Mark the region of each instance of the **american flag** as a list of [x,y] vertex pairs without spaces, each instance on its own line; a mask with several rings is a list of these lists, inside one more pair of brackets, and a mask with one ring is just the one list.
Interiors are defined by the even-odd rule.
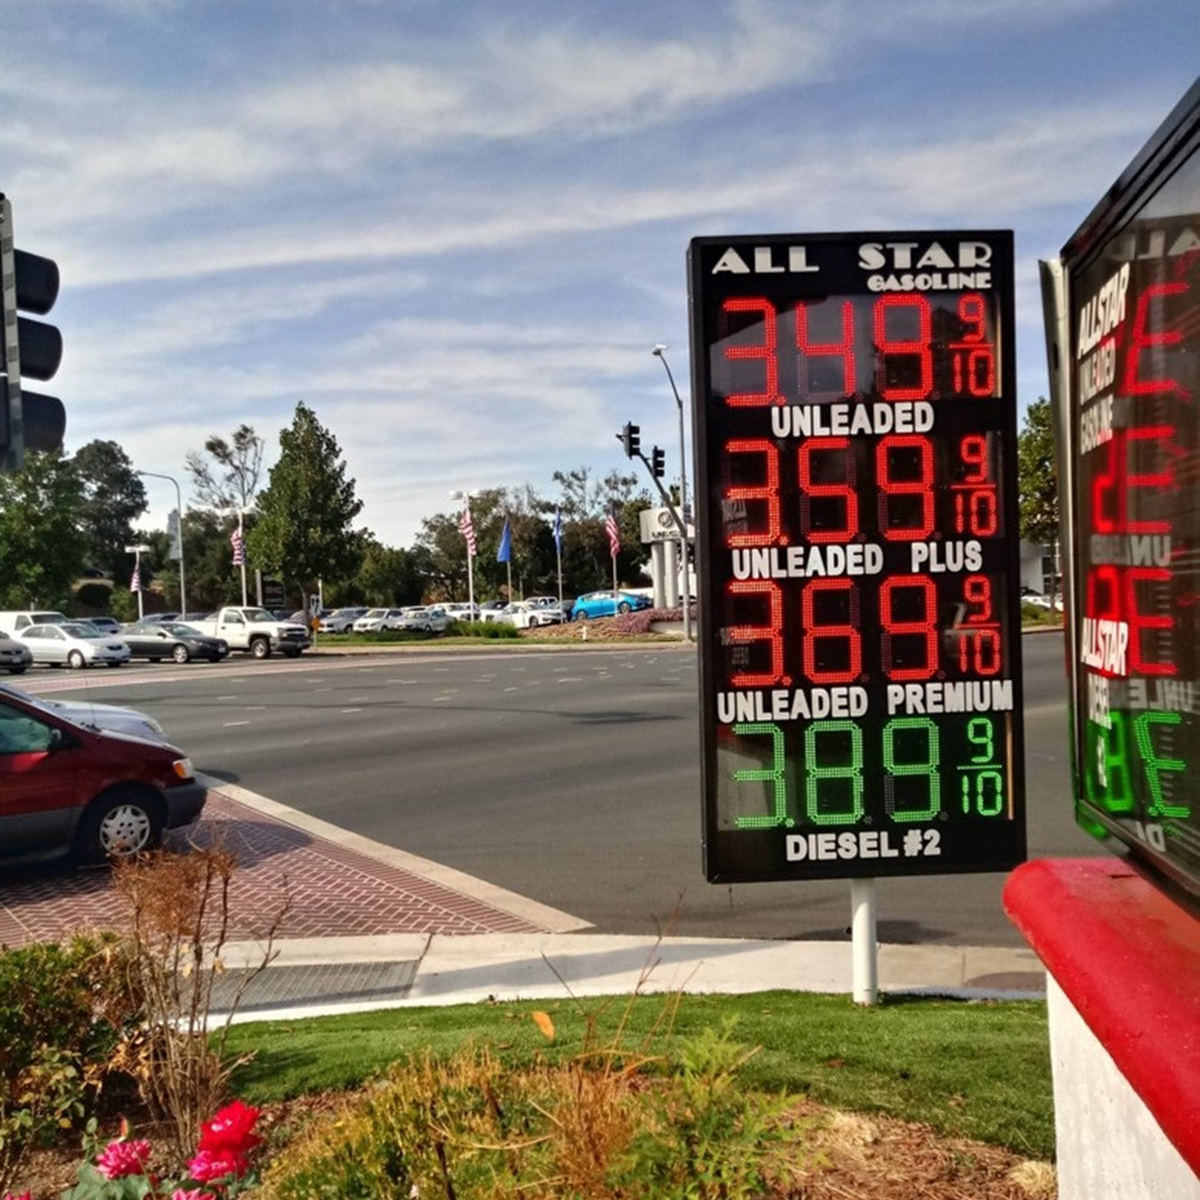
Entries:
[[616,558],[619,553],[621,545],[615,511],[609,510],[605,520],[605,528],[609,541],[611,557]]
[[237,566],[244,565],[245,561],[245,552],[244,539],[242,533],[236,529],[230,534],[230,539],[233,555],[233,565]]
[[474,557],[477,552],[477,542],[469,507],[465,507],[460,517],[459,526],[461,532],[466,540],[468,555]]
[[137,593],[141,591],[140,565],[135,564],[134,572],[133,572],[130,584],[130,593]]

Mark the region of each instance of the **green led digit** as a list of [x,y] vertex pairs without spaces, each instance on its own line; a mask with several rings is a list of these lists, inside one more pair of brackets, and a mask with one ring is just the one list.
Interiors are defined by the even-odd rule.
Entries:
[[1160,776],[1161,771],[1180,772],[1186,770],[1186,763],[1179,759],[1158,757],[1154,749],[1150,725],[1165,725],[1176,726],[1182,721],[1179,712],[1151,711],[1140,713],[1134,720],[1135,738],[1153,800],[1147,814],[1151,816],[1188,819],[1192,811],[1189,805],[1170,804],[1164,801]]
[[[899,777],[923,775],[927,781],[928,806],[923,809],[896,810],[894,779],[885,780],[885,807],[892,820],[899,822],[929,821],[941,811],[939,766],[940,768],[940,738],[938,728],[932,720],[924,717],[904,717],[891,719],[883,728],[883,753],[885,769],[891,777]],[[926,752],[923,758],[913,762],[897,763],[895,759],[895,733],[909,730],[921,730],[925,732]]]
[[970,814],[972,810],[972,790],[975,810],[980,816],[991,817],[999,815],[1004,808],[1003,791],[1003,776],[1001,770],[981,770],[974,774],[973,785],[969,775],[963,775],[960,780],[962,814]]
[[[863,816],[863,740],[861,730],[853,720],[817,720],[805,730],[806,808],[808,819],[819,825],[843,825],[855,823]],[[817,739],[823,735],[849,734],[849,761],[826,763],[821,761]],[[834,781],[849,781],[849,810],[837,811],[835,807],[821,805],[822,784]],[[826,786],[825,795],[831,790]]]
[[977,764],[989,763],[994,760],[995,750],[992,719],[984,717],[977,717],[968,721],[967,728],[967,737],[972,744],[980,748],[979,752],[972,755],[970,762]]
[[1084,774],[1088,800],[1112,814],[1125,813],[1133,811],[1134,803],[1128,763],[1126,720],[1125,713],[1113,708],[1109,714],[1111,728],[1107,730],[1093,721],[1086,722]]
[[768,815],[740,816],[736,818],[736,829],[763,829],[794,825],[794,821],[787,816],[787,795],[785,773],[786,761],[783,731],[775,723],[745,723],[732,726],[734,734],[741,736],[770,736],[772,740],[772,767],[734,770],[732,777],[736,782],[771,782],[773,786],[773,812]]

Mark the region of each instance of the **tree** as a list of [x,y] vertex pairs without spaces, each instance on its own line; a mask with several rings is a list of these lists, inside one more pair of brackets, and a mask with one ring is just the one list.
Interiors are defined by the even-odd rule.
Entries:
[[213,462],[208,461],[198,452],[190,452],[186,458],[186,467],[191,478],[195,497],[201,506],[221,512],[234,512],[251,507],[258,490],[261,473],[264,443],[252,427],[243,423],[235,429],[229,442],[215,434],[206,439],[204,449]]
[[1048,401],[1042,396],[1027,409],[1024,427],[1018,436],[1018,485],[1021,538],[1040,546],[1052,547],[1059,536],[1059,513],[1058,488],[1052,411]]
[[0,608],[13,609],[33,606],[64,609],[70,600],[71,586],[83,568],[87,543],[81,529],[85,493],[74,463],[55,453],[28,453],[22,471],[0,475],[0,595]]
[[124,547],[133,538],[133,522],[146,511],[147,501],[144,487],[124,449],[115,441],[94,440],[79,448],[72,461],[82,485],[83,497],[80,519],[88,565],[101,569],[115,581],[122,572],[126,558]]
[[356,593],[355,597],[373,606],[402,606],[420,604],[425,588],[425,580],[419,569],[418,556],[411,550],[383,546],[368,534],[364,539],[365,546],[361,565],[349,588]]
[[248,557],[253,563],[313,593],[320,578],[342,579],[356,572],[362,555],[361,540],[349,527],[362,508],[362,502],[355,497],[355,480],[349,477],[336,438],[318,421],[313,410],[299,402],[291,426],[280,432],[280,459],[271,470],[269,486],[258,496],[258,520],[247,536]]

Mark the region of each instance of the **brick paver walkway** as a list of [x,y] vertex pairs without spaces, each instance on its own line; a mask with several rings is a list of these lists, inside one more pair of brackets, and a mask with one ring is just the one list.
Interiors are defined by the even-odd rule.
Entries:
[[[217,840],[238,856],[239,868],[232,880],[233,941],[259,936],[286,894],[290,906],[277,937],[309,937],[407,933],[461,934],[542,932],[540,927],[417,874],[381,863],[263,814],[223,794],[211,792],[201,821],[191,828],[169,836],[168,843],[180,849],[189,840],[201,846]],[[62,865],[17,869],[0,866],[0,947],[62,938],[89,929],[120,927],[121,906],[105,869],[77,871]]]

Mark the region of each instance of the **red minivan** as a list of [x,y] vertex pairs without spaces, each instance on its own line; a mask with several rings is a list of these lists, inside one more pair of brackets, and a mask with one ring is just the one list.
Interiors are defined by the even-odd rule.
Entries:
[[206,790],[194,780],[191,762],[173,747],[127,735],[82,727],[29,698],[19,698],[7,692],[0,698],[0,859],[46,857],[68,850],[78,861],[98,862],[152,848],[160,842],[163,830],[191,823],[205,805]]

